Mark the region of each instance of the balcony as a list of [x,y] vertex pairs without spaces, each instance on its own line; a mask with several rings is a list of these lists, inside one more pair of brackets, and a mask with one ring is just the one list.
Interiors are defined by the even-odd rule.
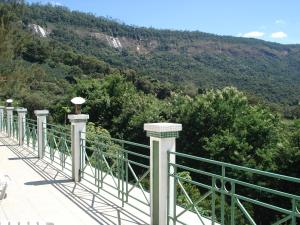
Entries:
[[[16,223],[45,224],[171,224],[278,224],[300,224],[300,179],[230,164],[185,154],[175,149],[175,141],[181,129],[181,124],[146,124],[145,129],[150,139],[150,145],[146,145],[104,136],[91,136],[84,130],[88,115],[70,115],[71,128],[47,123],[47,110],[36,111],[37,120],[26,119],[26,109],[18,109],[16,117],[12,108],[0,109],[0,172],[9,176],[6,199],[0,200],[0,224]],[[294,184],[294,190],[286,190],[285,183]],[[272,187],[272,183],[282,184],[280,189]],[[262,211],[266,218],[260,218],[258,211]]]

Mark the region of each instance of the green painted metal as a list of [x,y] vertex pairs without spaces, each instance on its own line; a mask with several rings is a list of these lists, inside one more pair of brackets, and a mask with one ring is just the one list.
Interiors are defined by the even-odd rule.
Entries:
[[13,124],[12,136],[17,139],[18,139],[19,135],[18,117],[17,116],[13,116],[13,122],[12,126]]
[[211,188],[212,192],[212,199],[211,210],[212,214],[211,212],[211,217],[212,225],[214,225],[216,220],[216,212],[215,214],[216,208],[216,179],[214,176],[212,179],[212,184]]
[[[169,220],[172,220],[172,224],[173,224],[173,220],[172,219],[176,213],[172,215],[170,215],[171,208],[170,207],[171,205],[169,200],[170,198],[170,193],[171,195],[170,191],[168,191],[167,194],[167,200],[168,198],[167,205],[167,217],[168,215],[167,221],[167,225],[169,225],[171,221]],[[170,190],[171,189],[170,184],[171,178],[172,177],[168,176],[168,180],[167,185],[168,185],[167,189]],[[168,154],[167,157],[167,161],[170,162],[170,154]],[[170,166],[168,166],[168,174],[170,174],[171,173]]]
[[7,131],[5,130],[6,124],[6,120],[5,113],[2,114],[4,115],[0,114],[0,131],[5,132]]
[[67,170],[71,171],[72,154],[71,153],[71,136],[70,132],[71,132],[69,127],[62,126],[51,124],[47,123],[49,124],[43,124],[43,132],[45,151],[45,157],[50,158],[51,162],[60,165],[62,170],[66,169]]
[[[176,152],[170,152],[167,154],[176,156],[176,163],[169,162],[169,176],[175,178],[176,183],[175,190],[179,189],[182,194],[180,198],[184,198],[185,204],[178,204],[185,209],[174,216],[169,215],[169,219],[176,223],[183,223],[180,217],[184,214],[190,211],[197,215],[200,224],[204,224],[203,218],[211,219],[211,224],[229,224],[233,225],[242,223],[256,225],[261,223],[261,221],[255,221],[254,209],[260,206],[260,210],[265,210],[269,213],[270,220],[270,224],[276,225],[283,224],[290,224],[295,225],[300,222],[300,214],[298,209],[300,201],[300,189],[292,193],[285,191],[285,189],[277,190],[262,183],[273,179],[276,182],[280,182],[284,185],[289,182],[291,184],[300,187],[300,178],[292,177],[231,164],[193,156]],[[191,186],[199,190],[202,196],[196,199],[188,192],[187,187],[191,189]],[[192,179],[188,179],[178,173],[184,171],[190,172]],[[210,206],[210,212],[203,210],[203,206]],[[249,178],[259,176],[259,180]],[[255,195],[250,195],[250,193],[259,193]],[[270,201],[273,199],[280,199],[277,201]],[[175,207],[171,205],[168,204],[168,207]],[[190,165],[197,165],[196,168]]]
[[10,117],[12,116],[7,115],[7,125],[6,123],[7,129],[7,133],[10,138],[13,134],[13,118]]
[[[159,155],[159,142],[157,141],[153,141],[152,143],[153,147],[152,158],[152,166],[151,170],[152,174],[152,185],[153,193],[159,193],[159,160],[160,162]],[[160,209],[159,194],[155,194],[157,195],[152,196],[152,209],[153,209],[152,213],[152,218],[153,224],[159,224],[159,211]]]
[[26,145],[34,150],[37,150],[37,122],[34,120],[29,119],[25,119],[25,143]]
[[231,199],[231,208],[230,206],[231,212],[231,221],[230,219],[231,225],[235,225],[235,215],[236,205],[235,207],[236,202],[236,198],[234,197],[235,195],[235,183],[233,182],[231,182],[231,189],[232,187],[231,192],[232,192]]
[[2,132],[3,130],[6,134],[7,132],[7,121],[6,114],[3,115],[3,119],[2,122],[3,120],[2,127]]
[[[149,193],[145,191],[150,187],[144,186],[147,184],[146,179],[149,179],[150,169],[149,162],[150,158],[149,153],[150,148],[149,146],[123,140],[98,135],[93,141],[82,137],[87,135],[82,132],[81,135],[81,178],[86,181],[94,185],[98,188],[98,191],[108,191],[108,189],[117,191],[114,193],[108,193],[117,197],[122,201],[122,205],[135,201],[139,202],[150,207]],[[135,196],[137,190],[144,198],[139,198]]]

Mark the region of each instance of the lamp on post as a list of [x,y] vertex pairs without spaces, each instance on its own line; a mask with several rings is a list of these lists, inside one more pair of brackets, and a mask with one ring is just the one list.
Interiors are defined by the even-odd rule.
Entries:
[[13,100],[12,99],[8,99],[6,100],[7,106],[8,107],[12,107]]
[[71,100],[71,101],[75,106],[75,114],[73,115],[68,115],[68,119],[70,120],[71,124],[71,138],[72,160],[72,177],[75,182],[76,182],[80,181],[81,177],[81,170],[84,166],[84,159],[82,159],[85,146],[86,126],[87,120],[89,119],[89,115],[85,114],[81,114],[81,105],[85,103],[85,99],[80,97],[76,97]]
[[77,115],[81,114],[81,105],[85,103],[86,101],[84,98],[80,97],[74,97],[71,101],[75,106],[75,114]]

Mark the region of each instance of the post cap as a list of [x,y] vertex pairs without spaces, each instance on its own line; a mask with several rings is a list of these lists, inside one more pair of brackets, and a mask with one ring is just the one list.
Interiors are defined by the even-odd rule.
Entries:
[[47,116],[49,114],[49,110],[35,110],[34,113],[36,116]]
[[147,131],[147,136],[149,137],[168,138],[175,137],[179,137],[179,131],[182,131],[182,124],[172,123],[146,123],[148,124],[144,124],[144,130]]
[[4,106],[0,106],[0,109],[4,109],[6,107]]
[[5,108],[7,109],[5,110],[14,110],[14,107],[9,106]]
[[70,114],[69,113],[68,118],[70,121],[71,122],[85,122],[89,119],[89,115],[87,114]]
[[68,119],[72,120],[73,119],[89,119],[89,115],[87,114],[78,114],[80,115],[74,114],[69,114],[68,117]]

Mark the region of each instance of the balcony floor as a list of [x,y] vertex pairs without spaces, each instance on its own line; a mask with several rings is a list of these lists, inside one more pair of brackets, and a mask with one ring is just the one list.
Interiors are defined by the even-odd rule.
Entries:
[[148,224],[150,220],[148,216],[137,210],[128,206],[122,207],[119,199],[99,194],[88,187],[80,183],[75,183],[71,180],[69,175],[62,172],[44,160],[40,160],[30,151],[24,147],[17,146],[15,141],[0,134],[0,173],[9,176],[11,180],[7,189],[7,198],[0,202],[0,224],[19,224],[27,224],[28,221],[31,224],[38,224],[71,225],[81,225],[85,224],[89,225],[98,224]]

